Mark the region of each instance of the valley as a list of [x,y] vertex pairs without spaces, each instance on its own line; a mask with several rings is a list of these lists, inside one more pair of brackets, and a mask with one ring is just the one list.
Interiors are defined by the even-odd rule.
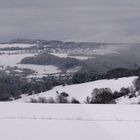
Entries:
[[[37,40],[17,39],[9,42],[0,44],[0,65],[1,81],[4,85],[6,83],[2,90],[2,96],[1,100],[11,100],[13,97],[15,101],[51,103],[60,103],[60,101],[55,101],[58,95],[56,94],[67,93],[69,97],[63,102],[72,103],[82,103],[89,102],[90,104],[92,90],[97,88],[107,90],[106,88],[111,89],[111,92],[121,92],[120,89],[123,88],[131,88],[135,90],[135,88],[133,84],[135,80],[131,80],[131,86],[123,83],[125,83],[135,76],[139,76],[139,68],[140,64],[139,59],[139,44],[114,44],[108,43],[72,42],[53,41],[41,40]],[[135,91],[135,97],[129,98],[130,95],[115,95],[118,97],[110,97],[111,99],[107,103],[139,104],[140,101],[139,96],[139,91]],[[119,90],[112,90],[113,84],[118,86]],[[83,94],[80,90],[82,87],[86,87],[87,91],[86,89]],[[114,78],[124,78],[124,82],[118,79],[118,83]],[[13,79],[13,83],[7,82],[6,78],[7,79]],[[94,84],[98,83],[99,79],[99,85],[94,87]],[[111,82],[108,81],[108,78],[113,81]],[[135,49],[135,52],[130,50]],[[18,87],[16,86],[17,82],[18,81]],[[108,83],[113,83],[109,86]],[[129,92],[132,94],[132,91]]]

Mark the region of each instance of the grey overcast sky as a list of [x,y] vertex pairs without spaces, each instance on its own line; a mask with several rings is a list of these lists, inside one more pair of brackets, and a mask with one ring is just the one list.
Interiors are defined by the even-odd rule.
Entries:
[[140,0],[0,0],[0,41],[5,41],[16,38],[28,38],[52,40],[76,41],[111,42],[127,42],[136,43],[140,42]]

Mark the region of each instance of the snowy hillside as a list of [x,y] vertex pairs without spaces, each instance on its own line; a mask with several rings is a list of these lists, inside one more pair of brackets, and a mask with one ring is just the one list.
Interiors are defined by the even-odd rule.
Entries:
[[[24,96],[24,97],[15,101],[20,102],[30,102],[31,99],[39,99],[41,97],[49,98],[51,97],[56,98],[57,94],[57,93],[61,93],[64,92],[68,93],[70,97],[69,98],[75,97],[80,103],[84,103],[85,99],[86,101],[87,96],[90,96],[92,92],[95,88],[109,88],[113,91],[118,91],[123,87],[127,88],[133,86],[133,84],[134,80],[138,77],[130,77],[126,78],[122,78],[109,80],[100,80],[92,82],[89,82],[80,84],[70,85],[62,86],[58,86],[54,88],[51,90],[37,94],[28,96]],[[120,100],[117,100],[118,103],[121,102],[121,97]],[[130,99],[133,100],[133,98]],[[125,102],[124,103],[125,105]]]
[[139,140],[140,135],[139,131],[140,127],[140,120],[139,118],[140,114],[140,110],[139,106],[107,105],[54,105],[34,104],[10,103],[0,103],[0,133],[1,131],[0,139],[3,140],[35,140],[41,139],[42,140],[50,139],[51,140],[84,140],[86,139],[91,140],[95,139],[96,140]]

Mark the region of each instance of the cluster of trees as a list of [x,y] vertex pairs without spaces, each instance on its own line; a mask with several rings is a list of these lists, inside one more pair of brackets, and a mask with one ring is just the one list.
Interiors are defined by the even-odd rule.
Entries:
[[136,92],[133,88],[129,87],[131,88],[125,88],[123,86],[120,90],[120,91],[111,92],[113,91],[109,88],[102,88],[100,89],[96,88],[92,91],[91,96],[91,97],[88,96],[85,102],[85,103],[90,104],[104,104],[115,103],[115,99],[116,99],[123,96],[128,95],[129,97],[130,98],[134,97]]
[[104,73],[104,78],[108,79],[117,78],[125,77],[136,76],[140,76],[140,68],[134,69],[121,68],[117,68],[115,69],[114,69],[110,71],[108,71],[105,75]]
[[90,97],[88,96],[85,102],[85,103],[90,104],[102,104],[115,103],[115,99],[119,98],[123,96],[128,96],[128,98],[138,97],[137,96],[137,94],[140,94],[140,77],[139,77],[134,81],[133,85],[135,86],[126,88],[123,87],[119,90],[121,91],[117,91],[111,92],[113,91],[109,88],[99,88],[101,89],[96,88],[93,90]]
[[[107,74],[98,75],[92,72],[79,72],[72,75],[72,78],[57,78],[52,76],[46,77],[44,77],[40,80],[35,79],[31,79],[30,82],[28,79],[13,75],[9,75],[3,72],[4,73],[0,73],[0,101],[4,101],[8,100],[12,97],[16,98],[15,99],[19,98],[21,94],[28,94],[30,95],[46,91],[51,89],[56,86],[60,85],[73,84],[81,83],[98,80],[101,79],[108,79],[124,77],[131,76],[135,76],[140,74],[140,69],[133,70],[123,69],[119,68],[121,69],[115,69],[106,73]],[[134,91],[125,89],[124,91],[116,92],[112,97],[112,93],[111,95],[112,99],[120,97],[129,91],[129,92],[134,93]],[[138,78],[134,83],[134,84],[136,91],[140,91],[140,78]],[[107,98],[111,99],[110,98],[109,95],[105,94]],[[106,93],[107,91],[105,90],[104,92],[104,90],[101,92]]]
[[22,60],[21,63],[26,64],[31,64],[46,65],[54,65],[56,66],[63,71],[65,71],[72,68],[79,66],[83,65],[82,64],[82,62],[81,61],[77,59],[71,58],[67,57],[69,58],[61,58],[48,53],[45,53],[41,54],[37,55],[39,56],[31,57],[27,57]]
[[24,80],[21,80],[19,77],[15,76],[11,76],[4,73],[3,73],[1,74],[0,75],[0,99],[1,101],[6,100],[10,99],[9,98],[14,96],[16,98],[22,93],[21,91],[23,83],[24,83]]
[[140,75],[134,82],[134,88],[135,86],[136,91],[140,92]]
[[125,77],[136,76],[140,76],[140,68],[136,69],[131,69],[121,68],[118,68],[111,70],[104,74],[98,74],[94,72],[90,71],[80,71],[76,73],[72,76],[72,83],[75,84],[87,82],[98,80],[105,79],[113,79]]
[[53,77],[47,77],[42,78],[42,80],[38,81],[40,80],[33,79],[29,81],[28,79],[13,75],[9,75],[5,73],[1,73],[0,76],[0,101],[4,101],[8,100],[12,97],[16,99],[21,97],[19,96],[22,94],[28,94],[30,95],[42,92],[49,90],[55,86],[62,85],[64,85],[65,81],[67,83],[69,82],[65,79],[66,80],[56,79]]
[[47,99],[46,97],[39,97],[38,99],[34,98],[31,98],[30,101],[32,103],[60,103],[65,104],[69,103],[76,104],[80,104],[80,102],[75,98],[74,97],[70,99],[69,96],[69,94],[64,92],[61,93],[57,92],[57,95],[55,99],[52,97],[51,97]]

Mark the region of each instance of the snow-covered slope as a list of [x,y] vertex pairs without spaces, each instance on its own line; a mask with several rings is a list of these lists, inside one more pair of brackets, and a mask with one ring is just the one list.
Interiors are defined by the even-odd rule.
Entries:
[[0,111],[1,109],[0,116],[0,139],[3,140],[40,140],[38,139],[45,140],[47,139],[52,140],[86,140],[84,139],[91,140],[139,140],[140,136],[139,129],[140,131],[140,118],[139,120],[140,112],[140,107],[135,105],[134,106],[114,105],[61,105],[55,104],[51,105],[37,104],[11,103],[5,102],[7,103],[0,103]]
[[123,78],[108,80],[99,80],[97,81],[84,83],[80,84],[70,85],[62,86],[58,86],[54,88],[51,90],[37,94],[29,96],[27,96],[17,100],[19,102],[30,102],[30,101],[32,98],[37,99],[40,97],[44,97],[49,98],[51,97],[56,98],[57,94],[56,92],[60,92],[58,93],[64,92],[68,93],[70,97],[74,97],[82,103],[86,100],[87,96],[91,96],[93,89],[98,88],[109,88],[113,91],[118,91],[123,87],[127,88],[128,87],[133,86],[133,81],[138,77],[129,77],[127,78]]

